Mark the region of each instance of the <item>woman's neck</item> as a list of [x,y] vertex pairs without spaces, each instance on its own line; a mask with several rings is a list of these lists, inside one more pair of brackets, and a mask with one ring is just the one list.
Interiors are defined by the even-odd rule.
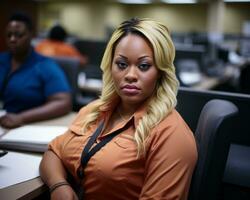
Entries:
[[117,109],[118,114],[122,117],[121,118],[125,119],[129,119],[135,112],[137,110],[138,106],[134,105],[129,105],[121,103],[121,104],[118,105],[116,111]]
[[21,64],[23,64],[31,52],[31,48],[28,49],[28,50],[22,53],[16,54],[12,54],[11,65],[11,71],[15,71],[16,70],[20,67]]

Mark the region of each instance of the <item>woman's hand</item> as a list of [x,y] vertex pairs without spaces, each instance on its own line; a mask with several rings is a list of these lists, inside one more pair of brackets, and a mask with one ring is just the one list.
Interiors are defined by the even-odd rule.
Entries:
[[15,128],[21,126],[23,124],[23,120],[21,116],[22,115],[11,113],[7,113],[7,114],[0,118],[0,125],[5,128]]
[[59,187],[54,190],[51,194],[51,200],[78,200],[78,198],[76,194],[70,185],[63,185]]

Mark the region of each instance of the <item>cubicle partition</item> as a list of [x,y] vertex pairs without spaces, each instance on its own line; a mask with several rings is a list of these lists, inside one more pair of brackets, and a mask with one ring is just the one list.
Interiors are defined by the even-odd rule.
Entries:
[[[192,130],[195,132],[200,114],[203,107],[209,100],[214,99],[222,99],[227,100],[233,103],[238,107],[239,113],[237,117],[232,123],[234,128],[227,130],[228,134],[228,138],[226,138],[230,140],[230,148],[228,154],[226,166],[224,171],[224,175],[221,181],[222,186],[221,190],[224,196],[228,196],[226,197],[220,198],[228,200],[235,199],[243,200],[250,198],[250,161],[249,157],[250,153],[250,126],[249,122],[250,108],[250,95],[234,93],[211,91],[196,90],[188,88],[181,87],[178,92],[178,100],[177,109],[183,117]],[[216,162],[221,162],[219,156],[216,160]]]
[[239,109],[239,119],[237,122],[237,130],[234,130],[233,138],[233,142],[248,145],[250,146],[250,127],[249,123],[250,107],[250,95],[217,91],[195,90],[191,88],[181,87],[178,92],[177,100],[178,99],[177,109],[182,115],[189,125],[193,131],[195,130],[200,112],[206,102],[212,99],[223,99],[228,100],[234,103]]
[[206,48],[202,45],[181,45],[181,46],[176,44],[176,52],[175,63],[178,63],[179,60],[192,60],[196,61],[199,66],[199,70],[204,72],[207,70],[204,68],[204,64],[206,53]]
[[106,41],[102,41],[86,40],[76,40],[73,45],[83,54],[87,56],[89,59],[89,64],[92,65],[100,66],[101,61],[103,56],[104,51],[106,47],[107,42]]

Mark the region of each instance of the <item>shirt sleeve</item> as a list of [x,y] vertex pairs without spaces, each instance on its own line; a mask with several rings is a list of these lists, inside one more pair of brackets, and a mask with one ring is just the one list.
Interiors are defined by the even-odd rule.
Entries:
[[65,75],[63,71],[58,64],[51,59],[47,58],[47,59],[43,61],[38,64],[38,69],[44,82],[44,92],[46,97],[53,95],[60,92],[70,92],[71,90],[70,86]]
[[192,133],[186,125],[184,121],[178,119],[173,125],[161,126],[156,128],[153,134],[149,145],[149,149],[146,156],[145,175],[144,184],[140,196],[139,200],[186,200],[188,196],[188,193],[192,175],[195,165],[197,158],[197,153],[195,141]]
[[63,134],[58,136],[50,142],[48,146],[48,150],[50,150],[54,152],[59,158],[63,160],[64,154],[64,147],[77,135],[83,134],[81,133],[82,125],[82,121],[85,116],[89,113],[92,107],[92,105],[96,102],[94,101],[81,109],[78,113],[76,117],[73,121],[68,130]]
[[59,136],[58,136],[50,142],[48,146],[48,150],[53,151],[57,156],[59,158],[62,160],[63,160],[63,151],[66,144],[70,141],[73,136],[73,134],[69,128],[65,133]]

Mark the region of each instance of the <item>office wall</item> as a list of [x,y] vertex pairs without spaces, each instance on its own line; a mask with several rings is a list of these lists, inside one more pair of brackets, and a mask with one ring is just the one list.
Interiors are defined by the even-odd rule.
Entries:
[[250,3],[245,3],[241,4],[226,4],[225,10],[224,25],[224,32],[229,33],[240,33],[242,30],[243,23],[246,21],[250,21]]
[[202,32],[206,31],[206,16],[207,12],[206,8],[206,4],[184,5],[179,5],[155,4],[157,5],[133,6],[127,6],[127,15],[131,16],[148,17],[153,18],[160,21],[164,23],[169,27],[171,31],[178,32],[182,32],[197,31]]
[[86,38],[101,39],[106,38],[107,28],[115,27],[121,22],[132,17],[147,17],[159,20],[168,25],[171,31],[178,32],[197,31],[206,32],[206,7],[204,4],[194,5],[168,5],[164,4],[146,5],[123,5],[115,3],[90,3],[82,2],[80,3],[76,2],[72,3],[64,2],[58,3],[53,1],[53,3],[40,4],[39,14],[40,18],[39,23],[39,30],[45,30],[58,20],[61,23],[70,31],[81,37]]
[[39,10],[40,10],[39,15],[40,16],[39,23],[39,28],[41,32],[47,29],[52,25],[57,22],[59,22],[65,26],[69,32],[73,33],[78,36],[83,38],[90,39],[105,39],[108,26],[109,27],[114,27],[118,25],[122,21],[126,18],[126,13],[124,8],[118,4],[110,4],[108,5],[104,3],[72,3],[65,2],[61,3],[48,3],[40,5]]
[[[98,2],[95,1],[91,2],[76,2],[78,1],[70,2],[58,2],[54,1],[54,2],[41,3],[39,7],[39,31],[46,31],[53,23],[58,22],[62,23],[70,32],[80,37],[88,39],[106,39],[110,30],[124,20],[135,16],[142,17],[150,17],[159,20],[168,25],[172,32],[187,32],[191,31],[206,32],[208,23],[207,21],[208,7],[206,3],[201,4],[183,5],[156,4],[146,5],[124,5],[116,3]],[[235,6],[230,4],[225,7],[224,26],[224,33],[240,33],[242,29],[242,24],[245,20],[249,20],[249,12],[250,8],[249,4],[241,4]]]

